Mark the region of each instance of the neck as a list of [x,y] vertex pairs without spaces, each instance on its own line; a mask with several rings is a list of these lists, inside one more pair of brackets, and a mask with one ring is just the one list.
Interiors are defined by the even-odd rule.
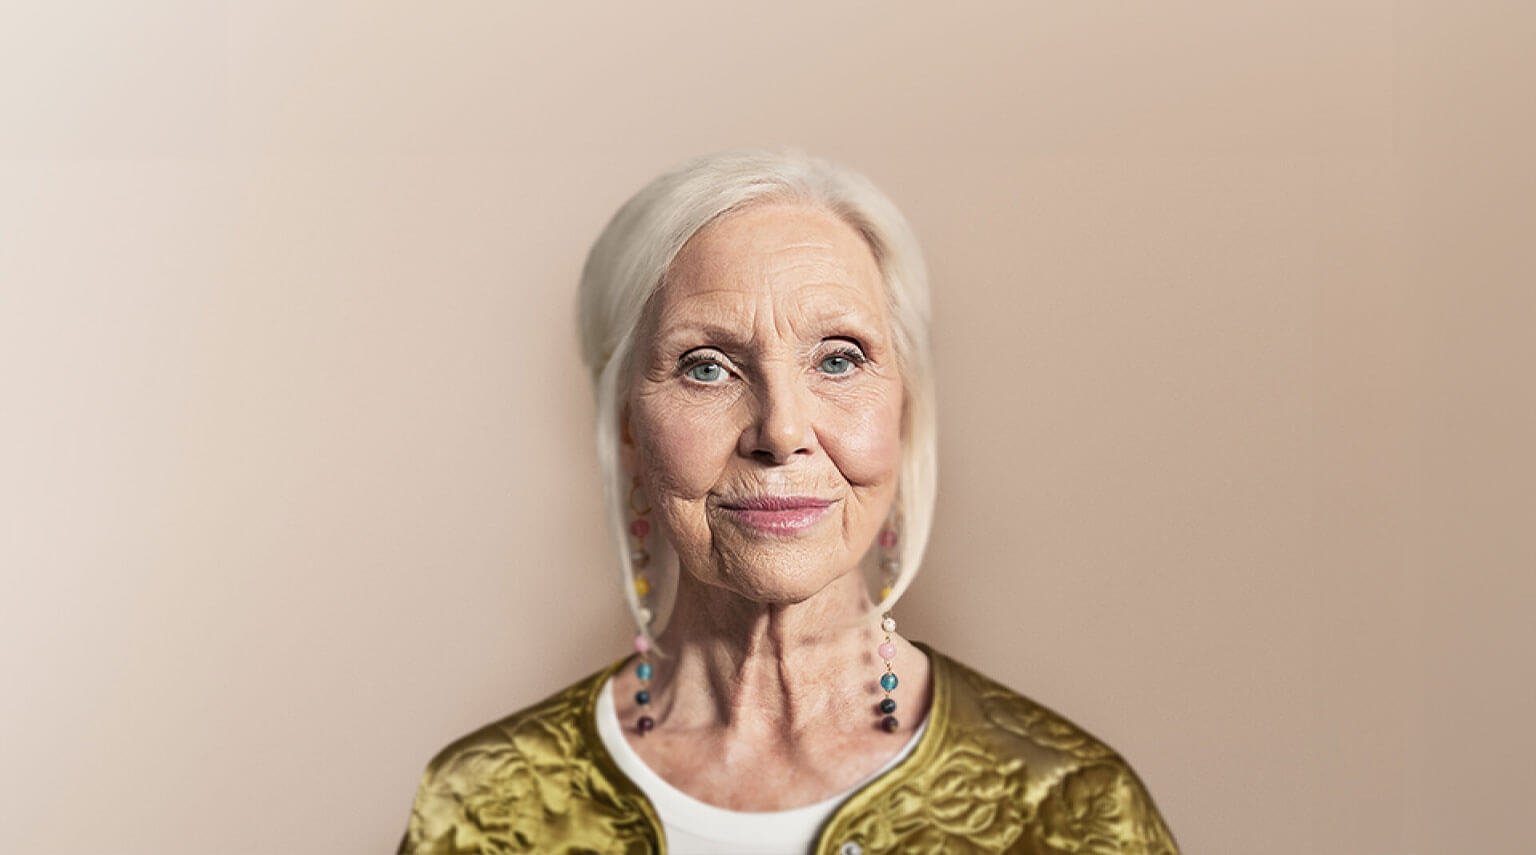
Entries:
[[[845,728],[869,725],[870,709],[882,694],[875,682],[885,668],[875,651],[883,635],[859,574],[850,571],[805,601],[789,604],[767,604],[750,601],[728,590],[698,582],[682,572],[672,621],[658,640],[667,657],[657,657],[656,689],[658,724],[672,732],[707,729],[773,738],[791,737],[808,729]],[[909,651],[909,645],[892,638]]]

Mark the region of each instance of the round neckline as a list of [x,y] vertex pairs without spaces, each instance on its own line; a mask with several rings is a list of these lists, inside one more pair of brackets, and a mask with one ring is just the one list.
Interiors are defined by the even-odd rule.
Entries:
[[811,804],[775,811],[738,811],[709,804],[680,790],[651,769],[629,744],[618,718],[612,691],[617,668],[603,678],[598,689],[594,712],[599,738],[618,768],[650,798],[664,822],[693,833],[717,833],[720,828],[729,828],[732,834],[766,840],[782,836],[788,828],[809,827],[813,832],[850,797],[910,757],[923,741],[932,715],[931,709],[897,753],[871,774],[843,791]]

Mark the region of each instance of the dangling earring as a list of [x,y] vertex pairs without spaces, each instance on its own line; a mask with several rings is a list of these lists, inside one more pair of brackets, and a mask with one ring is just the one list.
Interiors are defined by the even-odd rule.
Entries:
[[879,600],[883,601],[890,596],[894,589],[900,568],[900,562],[896,548],[899,542],[899,533],[898,518],[894,510],[891,517],[882,528],[878,536],[880,551],[880,568],[882,576],[882,587]]
[[641,686],[634,698],[642,713],[636,721],[636,728],[640,735],[652,730],[656,724],[649,714],[650,700],[649,684],[654,670],[649,660],[650,644],[647,634],[652,615],[646,599],[652,587],[645,573],[650,557],[645,547],[645,539],[651,530],[646,516],[652,509],[641,494],[639,477],[635,475],[628,497],[629,509],[633,516],[628,529],[635,543],[631,553],[635,592],[639,603],[638,616],[641,624],[634,639],[634,647],[639,657],[635,672]]
[[[885,638],[877,648],[877,653],[884,662],[885,670],[879,681],[886,696],[879,702],[878,708],[883,717],[879,723],[886,732],[895,732],[899,727],[899,720],[893,715],[897,706],[890,693],[897,688],[898,679],[891,665],[897,651],[890,634],[896,630],[896,621],[887,613],[882,615],[881,626]],[[888,598],[894,589],[900,565],[896,553],[899,538],[897,518],[893,509],[893,517],[881,530],[878,537],[883,585],[880,595],[882,601]]]

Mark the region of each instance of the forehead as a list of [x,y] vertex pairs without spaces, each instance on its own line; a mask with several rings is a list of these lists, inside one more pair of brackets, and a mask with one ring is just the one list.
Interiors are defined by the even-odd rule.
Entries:
[[663,319],[771,299],[798,312],[821,313],[857,312],[883,320],[885,303],[878,265],[869,246],[861,234],[842,219],[818,207],[799,204],[779,203],[757,205],[722,217],[695,234],[677,255],[657,296]]

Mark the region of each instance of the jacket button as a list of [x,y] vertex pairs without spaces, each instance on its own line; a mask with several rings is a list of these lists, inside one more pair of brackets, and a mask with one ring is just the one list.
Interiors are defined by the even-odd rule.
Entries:
[[843,843],[839,850],[839,855],[863,855],[864,851],[861,845],[854,841],[848,841]]

